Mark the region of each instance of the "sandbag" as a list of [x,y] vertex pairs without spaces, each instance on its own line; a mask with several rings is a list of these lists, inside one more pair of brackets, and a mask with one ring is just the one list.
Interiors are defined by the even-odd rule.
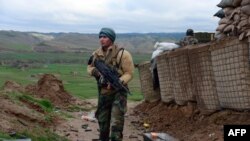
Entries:
[[225,34],[218,31],[217,30],[214,36],[216,39],[221,39],[226,37],[226,35]]
[[225,16],[225,14],[223,10],[224,9],[220,9],[219,11],[214,14],[214,16],[221,18],[224,18]]
[[240,22],[237,27],[238,29],[242,29],[240,28],[244,27],[248,25],[248,20],[246,19],[241,21]]
[[152,54],[152,55],[151,59],[155,58],[157,56],[161,53],[165,51],[174,49],[180,47],[180,46],[174,43],[168,42],[156,42],[154,46],[155,50],[156,49]]
[[246,27],[236,28],[238,29],[238,33],[246,32],[245,31],[249,28],[245,26]]
[[247,5],[243,6],[242,5],[241,10],[242,12],[248,15],[250,15],[250,4]]
[[156,42],[154,46],[155,49],[159,49],[164,51],[167,50],[171,50],[179,47],[180,46],[176,44],[171,42]]
[[242,0],[241,5],[242,6],[244,6],[250,4],[250,0]]
[[221,24],[216,28],[216,32],[217,31],[223,32],[224,28],[228,25],[226,24]]
[[246,37],[246,33],[244,32],[242,32],[239,37],[239,40],[242,40]]
[[223,0],[218,4],[217,5],[217,6],[222,8],[229,7],[233,7],[233,4],[234,0]]
[[230,17],[233,12],[234,12],[234,8],[231,7],[227,7],[223,9],[224,13],[225,13],[225,17]]
[[228,25],[228,27],[227,25],[223,31],[224,33],[228,33],[233,31],[234,27],[234,25]]
[[235,8],[229,17],[229,19],[233,19],[234,15],[238,14],[238,16],[241,12],[241,8],[239,7],[237,8]]
[[246,36],[249,37],[250,35],[250,29],[248,29]]
[[242,1],[243,0],[233,0],[233,6],[236,7],[240,6]]
[[240,16],[240,21],[244,20],[249,18],[249,16],[243,13],[241,13]]
[[217,39],[221,38],[221,34],[223,34],[219,31],[216,31],[214,37]]
[[229,18],[223,18],[219,20],[219,25],[222,24],[230,24],[234,21],[227,19]]
[[235,14],[233,17],[233,19],[234,23],[238,24],[240,21],[240,15],[239,14]]

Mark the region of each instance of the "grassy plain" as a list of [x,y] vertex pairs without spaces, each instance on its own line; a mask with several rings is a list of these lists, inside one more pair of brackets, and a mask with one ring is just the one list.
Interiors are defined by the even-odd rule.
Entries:
[[[3,86],[6,80],[12,80],[24,85],[37,83],[38,77],[34,77],[45,73],[52,74],[56,75],[59,79],[63,81],[64,86],[66,90],[75,96],[83,99],[96,98],[97,96],[97,91],[96,80],[88,75],[86,71],[86,61],[89,56],[90,55],[84,54],[64,53],[60,54],[60,53],[55,54],[51,53],[42,53],[38,54],[19,54],[19,56],[15,56],[18,60],[26,62],[32,62],[34,63],[37,58],[43,59],[47,59],[48,62],[55,62],[55,60],[59,60],[63,58],[65,59],[61,62],[65,62],[67,60],[72,63],[43,63],[39,62],[39,66],[37,63],[34,67],[28,67],[24,69],[17,68],[10,65],[4,65],[4,64],[0,66],[0,86]],[[129,87],[132,94],[129,98],[131,100],[141,100],[143,97],[141,93],[140,86],[139,75],[137,69],[135,69],[134,79],[130,83]],[[150,58],[150,55],[138,54],[133,55],[134,61],[137,64]],[[75,64],[73,60],[78,60]]]

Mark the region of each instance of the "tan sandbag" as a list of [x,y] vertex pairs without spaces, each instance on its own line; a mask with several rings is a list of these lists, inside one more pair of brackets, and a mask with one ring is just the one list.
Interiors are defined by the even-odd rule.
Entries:
[[248,25],[248,20],[247,19],[240,21],[240,22],[237,27],[239,29],[240,29],[245,26]]
[[244,32],[242,32],[239,37],[239,40],[242,40],[246,37],[246,33]]
[[240,15],[238,14],[236,14],[233,16],[233,20],[235,23],[239,23],[240,21]]
[[246,6],[244,5],[250,4],[250,0],[242,0],[241,5],[242,6]]
[[224,13],[225,13],[225,17],[230,17],[231,13],[232,14],[234,10],[235,9],[231,7],[227,7],[223,9]]
[[217,31],[223,32],[224,28],[228,25],[226,24],[221,24],[216,28],[216,32]]
[[240,10],[242,9],[239,7],[237,8],[235,8],[229,17],[229,19],[233,19],[234,15],[236,14],[240,14],[242,12]]
[[223,33],[219,31],[216,31],[215,36],[216,39],[222,39],[226,37],[227,36]]
[[222,24],[229,24],[233,23],[233,21],[228,19],[229,18],[223,18],[219,20],[219,25]]
[[220,0],[222,1],[218,4],[217,5],[217,6],[222,8],[229,7],[233,7],[233,4],[234,0]]
[[236,7],[240,6],[242,1],[243,0],[233,0],[233,6]]
[[214,37],[217,39],[221,38],[221,34],[223,34],[219,31],[216,31]]
[[250,4],[247,5],[243,6],[242,5],[241,10],[242,12],[248,15],[250,15]]
[[240,28],[237,27],[238,31],[238,33],[246,32],[245,31],[249,28],[245,26]]
[[250,35],[250,29],[248,29],[246,35],[248,38]]
[[240,16],[240,21],[245,20],[249,18],[249,16],[243,13],[241,13]]
[[234,27],[234,25],[229,25],[225,27],[223,31],[224,33],[228,33],[233,31]]

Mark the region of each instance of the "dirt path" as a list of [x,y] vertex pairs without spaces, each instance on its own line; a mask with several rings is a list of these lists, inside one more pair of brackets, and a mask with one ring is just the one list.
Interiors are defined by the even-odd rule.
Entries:
[[[82,119],[81,118],[82,115],[87,113],[85,112],[75,112],[71,113],[74,118],[71,118],[57,127],[58,128],[54,129],[56,133],[60,134],[58,135],[66,136],[69,140],[74,141],[92,141],[92,139],[98,139],[99,135],[98,127],[98,123],[97,122],[89,121]],[[136,116],[134,115],[133,114],[133,108],[138,104],[140,103],[136,102],[128,102],[128,110],[125,118],[124,137],[124,141],[142,141],[142,131],[137,130],[132,124],[131,122],[138,120]],[[91,103],[96,103],[96,100],[90,100]]]

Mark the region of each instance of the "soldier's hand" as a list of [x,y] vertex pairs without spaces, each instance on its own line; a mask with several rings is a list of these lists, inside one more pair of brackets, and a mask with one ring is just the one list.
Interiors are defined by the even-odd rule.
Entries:
[[107,84],[107,82],[103,76],[101,75],[100,74],[99,80],[99,84]]
[[99,71],[95,68],[94,68],[92,72],[92,76],[93,76],[97,79],[99,79],[101,75]]

